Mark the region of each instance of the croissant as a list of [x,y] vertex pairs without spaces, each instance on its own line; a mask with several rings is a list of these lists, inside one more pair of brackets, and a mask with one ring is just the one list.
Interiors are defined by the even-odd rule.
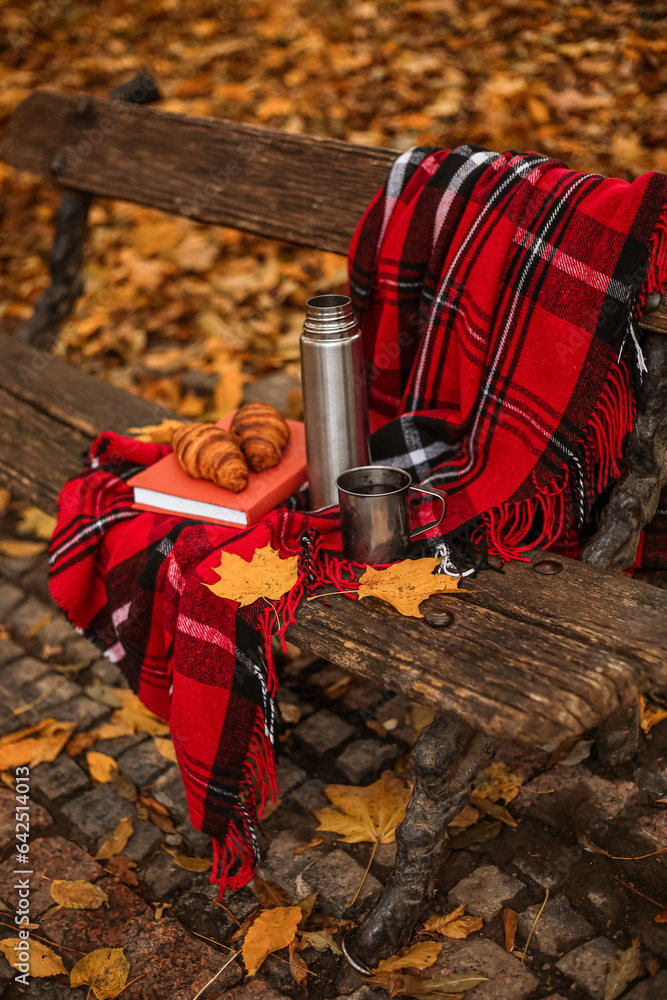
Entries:
[[230,430],[238,436],[241,448],[252,471],[259,472],[277,465],[281,459],[290,437],[289,427],[274,406],[270,404],[258,402],[246,404],[239,408],[232,421]]
[[182,468],[193,478],[210,480],[219,486],[237,493],[246,488],[248,483],[248,467],[235,434],[211,424],[186,423],[175,431],[172,440],[173,449]]

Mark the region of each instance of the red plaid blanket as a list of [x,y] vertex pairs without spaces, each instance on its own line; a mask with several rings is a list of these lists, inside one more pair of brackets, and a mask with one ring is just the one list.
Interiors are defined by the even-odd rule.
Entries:
[[[456,535],[463,531],[479,546],[509,559],[538,543],[571,546],[576,523],[586,524],[593,503],[619,472],[620,448],[634,417],[631,369],[641,357],[633,321],[649,291],[662,290],[666,269],[665,176],[653,174],[629,183],[579,174],[535,155],[495,154],[467,146],[455,151],[416,149],[403,154],[357,228],[350,254],[350,288],[364,329],[371,405],[390,420],[372,439],[373,458],[409,469],[416,478],[445,486],[451,496],[445,526],[421,544],[443,556],[442,568],[449,569]],[[165,454],[167,446],[143,444],[109,433],[94,442],[87,471],[67,484],[61,495],[58,525],[51,544],[51,592],[73,622],[121,667],[147,706],[169,722],[193,823],[214,839],[213,877],[223,890],[249,881],[259,858],[253,823],[268,794],[275,793],[275,677],[269,637],[276,621],[283,633],[302,594],[320,583],[349,588],[353,569],[328,553],[337,551],[337,509],[308,513],[299,494],[255,526],[240,530],[132,510],[127,479]],[[212,594],[202,583],[213,582],[222,547],[247,558],[268,543],[283,555],[300,554],[298,585],[273,608],[260,601],[245,610]],[[647,561],[665,563],[665,535],[657,527]],[[428,502],[415,511],[419,521],[433,516]]]
[[[450,538],[465,529],[477,544],[506,559],[538,544],[575,555],[592,522],[593,504],[621,473],[621,447],[635,416],[633,382],[643,365],[635,321],[649,292],[662,291],[667,271],[667,177],[652,172],[631,183],[574,172],[559,162],[533,154],[497,153],[466,145],[454,151],[415,147],[399,157],[356,231],[350,250],[350,293],[363,326],[371,407],[393,420],[373,437],[372,459],[407,468],[420,480],[446,488],[450,496],[443,533]],[[655,521],[645,533],[638,555],[642,566],[667,566],[666,495]]]

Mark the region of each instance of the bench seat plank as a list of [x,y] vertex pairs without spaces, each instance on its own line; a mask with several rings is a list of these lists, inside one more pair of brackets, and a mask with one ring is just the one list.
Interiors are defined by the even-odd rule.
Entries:
[[[457,620],[450,628],[440,631],[419,620],[401,617],[388,605],[371,599],[356,603],[345,597],[328,598],[329,608],[316,601],[302,603],[288,635],[291,641],[389,689],[408,692],[415,700],[452,713],[478,730],[525,745],[553,743],[591,727],[652,683],[667,683],[667,592],[572,560],[563,560],[564,570],[557,576],[540,576],[524,563],[506,565],[504,575],[488,572],[464,583],[468,592],[451,597]],[[0,479],[51,513],[63,481],[81,469],[83,452],[97,433],[108,428],[121,431],[135,424],[156,423],[168,412],[13,339],[0,333]]]

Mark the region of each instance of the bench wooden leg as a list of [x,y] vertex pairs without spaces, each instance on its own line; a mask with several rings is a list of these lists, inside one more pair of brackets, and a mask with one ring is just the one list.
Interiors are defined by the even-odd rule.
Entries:
[[601,724],[596,733],[596,745],[599,759],[608,766],[612,767],[630,762],[636,755],[638,750],[640,713],[639,700],[635,699],[632,704],[616,710]]
[[463,809],[470,795],[472,782],[479,770],[487,765],[497,746],[491,738],[476,732],[461,722],[442,715],[422,731],[411,757],[416,777],[415,787],[403,821],[396,831],[397,849],[396,864],[377,905],[363,921],[350,943],[352,954],[369,968],[376,966],[379,961],[397,952],[408,940],[432,892],[436,868],[444,847],[447,824]]
[[583,548],[581,559],[592,565],[615,570],[621,570],[634,565],[641,531],[655,516],[661,491],[667,484],[667,336],[663,334],[652,334],[646,337],[642,346],[648,369],[637,389],[637,417],[634,428],[627,441],[624,457],[628,470],[627,475],[615,485],[608,503],[603,513],[599,530]]

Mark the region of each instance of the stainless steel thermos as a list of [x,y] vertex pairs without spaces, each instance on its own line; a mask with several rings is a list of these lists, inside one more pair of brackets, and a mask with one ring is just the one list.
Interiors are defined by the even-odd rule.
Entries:
[[312,510],[338,503],[336,480],[341,473],[353,467],[369,465],[370,460],[367,393],[360,331],[349,298],[341,295],[320,295],[307,301],[304,327],[300,342],[305,432],[310,506]]

